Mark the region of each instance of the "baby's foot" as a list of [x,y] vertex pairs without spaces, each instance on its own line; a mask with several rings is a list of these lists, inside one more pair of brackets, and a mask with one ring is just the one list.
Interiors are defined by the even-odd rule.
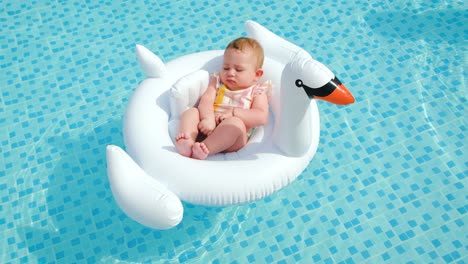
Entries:
[[192,151],[192,158],[203,160],[207,158],[209,154],[209,150],[204,143],[197,142],[193,144]]
[[188,134],[181,132],[175,138],[176,142],[175,145],[178,152],[180,154],[186,157],[191,157],[192,153],[192,147],[194,143],[194,142],[190,137]]

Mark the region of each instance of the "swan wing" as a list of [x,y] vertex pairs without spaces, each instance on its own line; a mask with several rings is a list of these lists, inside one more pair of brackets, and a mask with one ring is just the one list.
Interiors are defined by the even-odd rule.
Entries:
[[158,181],[149,175],[138,166],[128,154],[119,147],[114,145],[107,146],[107,156],[108,176],[113,195],[118,204],[127,215],[136,221],[151,228],[162,229],[168,229],[177,225],[182,220],[183,214],[183,208],[179,198]]
[[136,44],[136,55],[139,63],[148,78],[160,78],[164,77],[167,73],[166,67],[160,58],[144,46]]

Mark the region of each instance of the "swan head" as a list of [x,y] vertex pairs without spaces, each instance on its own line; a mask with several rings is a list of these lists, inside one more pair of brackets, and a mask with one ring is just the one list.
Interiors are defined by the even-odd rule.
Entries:
[[267,55],[277,61],[286,65],[286,70],[288,67],[292,70],[283,72],[291,76],[296,76],[292,83],[290,83],[291,79],[288,78],[288,83],[283,83],[288,87],[291,85],[303,89],[304,95],[311,99],[318,99],[341,105],[350,104],[354,102],[354,98],[349,91],[327,67],[313,59],[312,56],[300,47],[280,37],[264,27],[257,23],[249,20],[245,24],[245,28],[248,36],[253,38],[260,42]]
[[317,99],[340,105],[352,104],[355,100],[349,91],[331,71],[324,65],[310,57],[299,53],[307,53],[305,51],[297,53],[299,54],[287,65],[288,73],[294,82],[294,86],[304,91],[304,95],[311,99]]

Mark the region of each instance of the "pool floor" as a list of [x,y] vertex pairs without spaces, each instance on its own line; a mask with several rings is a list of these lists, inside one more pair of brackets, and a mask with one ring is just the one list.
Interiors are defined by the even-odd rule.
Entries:
[[[464,1],[404,1],[400,0],[378,1],[245,1],[184,1],[109,1],[22,1],[0,0],[0,201],[0,263],[468,263],[468,193],[466,188],[468,171],[467,112],[467,66],[468,12]],[[244,35],[243,24],[250,18],[305,49],[330,68],[355,96],[357,102],[348,106],[337,106],[317,101],[321,115],[321,136],[318,152],[298,178],[285,188],[262,200],[247,204],[223,207],[208,207],[185,204],[184,220],[175,228],[164,231],[149,229],[128,218],[117,205],[112,195],[107,178],[105,155],[106,144],[123,146],[122,121],[128,98],[144,77],[134,53],[135,44],[145,45],[165,61],[195,52],[223,48],[233,38]]]

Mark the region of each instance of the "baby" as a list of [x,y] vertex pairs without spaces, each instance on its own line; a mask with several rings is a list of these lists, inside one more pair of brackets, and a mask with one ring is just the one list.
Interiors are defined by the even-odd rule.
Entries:
[[268,119],[268,101],[271,90],[271,82],[257,83],[263,74],[262,68],[264,57],[263,49],[257,41],[250,38],[242,37],[232,41],[225,49],[222,68],[218,76],[211,76],[207,89],[202,96],[197,108],[190,108],[183,113],[176,140],[176,148],[181,155],[198,159],[205,159],[210,155],[222,152],[234,152],[246,145],[251,129],[257,126],[265,125]]

